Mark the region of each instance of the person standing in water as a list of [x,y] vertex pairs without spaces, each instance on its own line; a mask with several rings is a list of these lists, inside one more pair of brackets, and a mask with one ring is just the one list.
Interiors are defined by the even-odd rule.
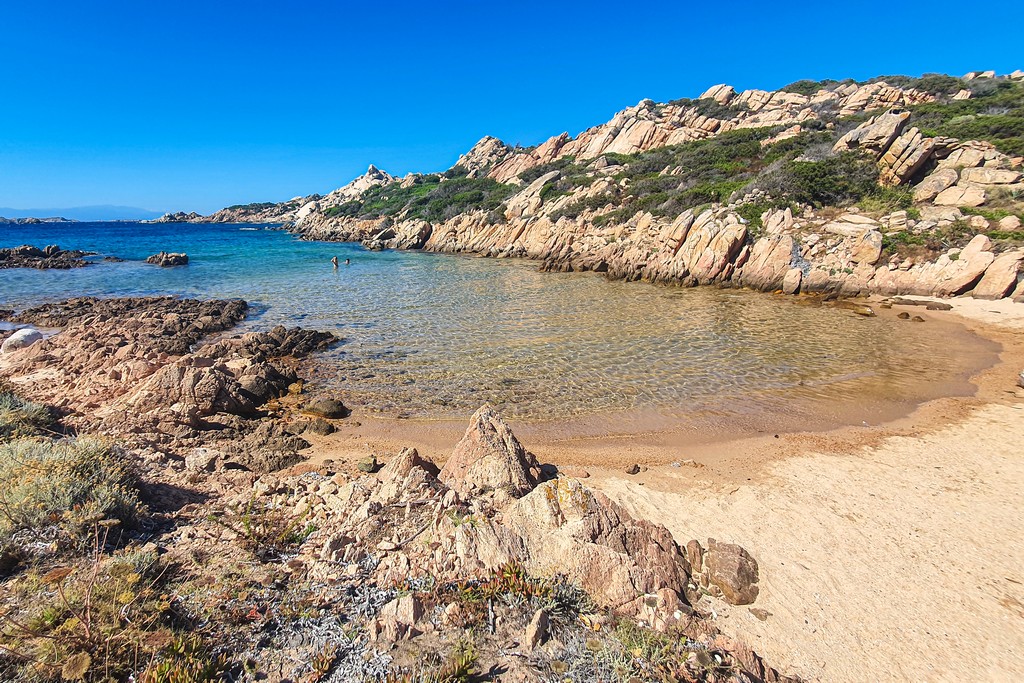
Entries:
[[[337,256],[333,256],[331,260],[334,269],[337,269],[339,264],[338,265],[338,260]],[[347,264],[347,259],[346,262]]]
[[350,259],[348,258],[346,258],[344,264],[347,266],[351,265],[350,264]]

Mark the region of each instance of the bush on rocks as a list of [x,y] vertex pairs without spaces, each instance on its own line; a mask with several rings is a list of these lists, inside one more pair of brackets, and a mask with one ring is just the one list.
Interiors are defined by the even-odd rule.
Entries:
[[36,435],[52,428],[54,420],[49,408],[43,405],[27,401],[19,397],[10,390],[0,386],[0,441],[15,437]]
[[61,540],[79,543],[84,541],[97,522],[106,519],[115,519],[122,523],[131,523],[143,512],[137,491],[138,480],[121,451],[101,441],[82,439],[54,442],[19,439],[0,445],[0,545],[5,545],[21,532],[28,532],[35,537],[44,532]]

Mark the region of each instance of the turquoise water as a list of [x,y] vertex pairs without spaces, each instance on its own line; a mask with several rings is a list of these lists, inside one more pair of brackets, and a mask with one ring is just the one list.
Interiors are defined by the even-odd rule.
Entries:
[[[715,415],[725,417],[768,411],[785,412],[795,399],[818,401],[857,391],[890,402],[918,395],[922,381],[947,382],[934,368],[959,368],[961,348],[948,343],[933,326],[915,326],[890,318],[863,319],[841,310],[799,305],[793,299],[711,288],[685,289],[608,281],[592,274],[541,274],[533,262],[402,252],[369,252],[354,244],[303,242],[287,233],[262,226],[115,223],[82,223],[0,227],[0,247],[33,244],[100,252],[92,266],[68,271],[0,270],[0,308],[16,308],[77,295],[111,296],[169,294],[196,297],[243,297],[255,307],[247,328],[264,329],[280,323],[334,331],[345,342],[321,357],[313,378],[366,410],[413,417],[465,417],[487,399],[514,417],[540,419],[646,409],[670,416]],[[190,265],[166,270],[141,261],[159,250],[188,252]],[[100,262],[105,254],[127,259],[121,263]],[[332,269],[331,256],[353,264]]]

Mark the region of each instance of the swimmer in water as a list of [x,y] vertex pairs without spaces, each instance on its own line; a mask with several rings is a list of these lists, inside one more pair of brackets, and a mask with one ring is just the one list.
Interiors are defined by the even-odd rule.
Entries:
[[350,259],[348,258],[346,258],[344,264],[347,266],[351,265],[350,264]]
[[[337,256],[333,256],[331,260],[334,269],[338,269],[338,260]],[[347,264],[347,259],[346,262]]]

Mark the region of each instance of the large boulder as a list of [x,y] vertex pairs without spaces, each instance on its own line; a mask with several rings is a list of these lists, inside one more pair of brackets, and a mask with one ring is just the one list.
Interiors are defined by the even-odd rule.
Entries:
[[643,596],[667,589],[683,596],[689,575],[688,563],[667,529],[646,521],[634,519],[625,510],[602,494],[588,489],[575,479],[560,478],[543,484],[504,511],[501,520],[503,526],[513,531],[521,540],[518,544],[524,565],[531,574],[546,576],[561,573],[588,592],[600,605],[627,612],[639,612]]
[[1007,251],[997,256],[985,272],[981,280],[972,292],[972,297],[980,299],[999,299],[1005,297],[1013,291],[1017,284],[1018,273],[1024,257],[1024,250]]
[[778,289],[784,285],[784,279],[792,266],[795,243],[791,235],[782,234],[764,237],[755,242],[748,259],[741,269],[739,279],[743,285],[761,290],[773,290]]
[[959,175],[956,169],[952,168],[939,168],[922,180],[919,184],[915,186],[913,198],[915,202],[923,202],[932,200],[940,193],[956,184],[959,179]]
[[887,185],[901,185],[912,179],[931,157],[936,148],[936,140],[922,135],[918,128],[911,128],[902,133],[892,144],[879,160],[881,168],[880,182]]
[[37,342],[41,341],[43,337],[41,333],[34,329],[28,328],[24,328],[16,331],[4,341],[0,348],[0,353],[4,354],[13,352],[20,349],[26,348]]
[[922,282],[930,288],[930,293],[938,296],[947,297],[960,295],[972,289],[982,278],[995,259],[995,255],[989,251],[992,242],[986,235],[976,235],[960,253],[955,260],[944,254],[933,264],[929,264],[923,269]]
[[344,405],[342,401],[336,399],[326,398],[320,398],[312,401],[306,404],[303,409],[308,412],[319,417],[331,419],[339,419],[348,417],[351,413],[350,409]]
[[793,268],[788,271],[783,279],[782,288],[783,293],[790,295],[799,293],[803,275],[801,268]]
[[880,258],[883,246],[883,238],[881,233],[877,230],[866,230],[866,231],[857,238],[852,248],[851,259],[856,263],[864,263],[872,265],[876,263]]
[[1012,170],[994,168],[986,167],[967,168],[963,170],[961,177],[962,181],[971,183],[987,185],[1010,184],[1020,182],[1022,175],[1020,172]]
[[757,563],[744,548],[738,545],[718,542],[714,539],[709,539],[707,551],[703,555],[704,569],[710,584],[717,587],[726,601],[735,605],[745,605],[755,601],[759,592],[757,584],[759,580],[759,571]]
[[720,104],[724,105],[728,104],[731,99],[736,96],[736,91],[732,86],[724,84],[720,84],[711,87],[702,94],[699,99],[712,99]]
[[473,493],[503,489],[517,499],[533,489],[537,482],[536,477],[531,470],[539,469],[537,462],[522,446],[507,425],[489,404],[485,404],[472,416],[470,426],[441,471],[439,477],[441,481],[464,496]]
[[161,267],[170,267],[187,265],[189,261],[187,254],[183,253],[170,253],[162,251],[149,257],[144,261],[147,263],[157,265]]
[[883,155],[901,133],[910,116],[910,112],[900,111],[889,111],[883,114],[873,117],[863,124],[845,134],[834,146],[833,151],[840,152],[860,149],[870,151],[878,158]]
[[976,207],[985,203],[986,197],[984,189],[978,185],[970,184],[958,184],[942,191],[934,198],[934,203],[941,206],[957,206]]

